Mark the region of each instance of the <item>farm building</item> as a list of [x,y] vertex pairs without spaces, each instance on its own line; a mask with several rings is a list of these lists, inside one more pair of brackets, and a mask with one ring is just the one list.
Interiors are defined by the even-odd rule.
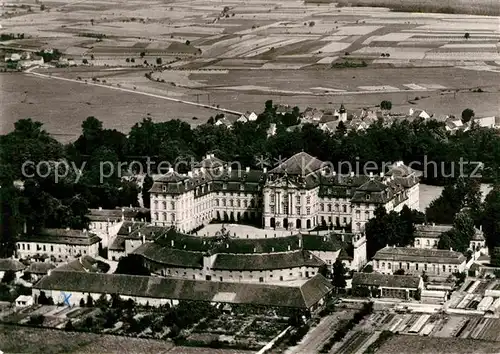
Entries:
[[25,273],[30,275],[32,280],[36,280],[35,281],[48,274],[50,270],[54,269],[56,267],[54,264],[47,262],[33,262],[25,269]]
[[16,243],[16,253],[21,258],[29,258],[37,256],[44,255],[51,257],[58,261],[62,261],[71,258],[76,258],[83,255],[97,256],[101,238],[94,234],[85,230],[59,229],[45,229],[37,233],[29,235],[25,233],[21,235]]
[[325,296],[330,293],[333,287],[327,279],[320,275],[315,276],[302,282],[294,282],[293,285],[286,286],[263,284],[213,282],[201,280],[194,280],[140,276],[62,271],[53,271],[50,275],[46,276],[33,286],[33,294],[35,301],[43,291],[47,297],[51,297],[56,302],[64,300],[69,301],[71,305],[78,305],[81,299],[86,300],[89,294],[95,301],[103,294],[107,296],[117,294],[126,299],[132,299],[137,303],[157,306],[165,304],[176,305],[180,301],[202,301],[217,304],[249,304],[263,306],[297,308],[314,311],[323,304]]
[[361,295],[363,292],[382,297],[405,299],[415,298],[419,292],[423,287],[423,282],[422,278],[418,276],[402,275],[391,275],[375,273],[354,273],[352,281],[353,292]]
[[462,253],[451,250],[425,249],[408,247],[390,247],[388,246],[376,252],[374,259],[374,271],[386,274],[391,274],[398,269],[402,269],[407,273],[421,274],[424,270],[428,275],[441,276],[448,276],[454,273],[464,271],[466,264],[466,258]]
[[26,266],[17,260],[12,258],[9,258],[5,259],[0,259],[0,282],[4,276],[7,271],[13,271],[15,274],[17,279],[21,277],[24,269],[26,268]]
[[15,299],[15,306],[18,307],[28,307],[33,305],[33,298],[30,296],[25,295],[21,295]]

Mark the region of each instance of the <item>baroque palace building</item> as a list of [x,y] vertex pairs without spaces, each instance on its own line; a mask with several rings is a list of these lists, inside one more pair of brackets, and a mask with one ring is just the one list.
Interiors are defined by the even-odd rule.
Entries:
[[392,164],[387,171],[374,175],[338,174],[325,163],[301,151],[271,170],[234,169],[229,165],[212,154],[208,155],[187,174],[182,175],[171,169],[168,173],[156,178],[150,191],[151,199],[151,219],[153,224],[159,226],[172,226],[181,231],[188,232],[217,219],[225,222],[249,220],[257,221],[265,229],[305,231],[321,226],[352,226],[352,232],[363,232],[365,223],[374,216],[375,209],[379,206],[384,206],[388,210],[400,211],[406,204],[409,208],[418,210],[419,200],[419,182],[415,172],[401,162]]

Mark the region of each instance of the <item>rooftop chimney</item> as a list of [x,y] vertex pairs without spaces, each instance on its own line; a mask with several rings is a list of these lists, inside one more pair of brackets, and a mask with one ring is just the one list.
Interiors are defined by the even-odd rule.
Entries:
[[229,244],[227,242],[226,244],[226,248],[229,248]]
[[291,249],[291,246],[289,244],[288,246],[288,251],[292,250]]
[[246,167],[245,171],[248,173],[250,171],[250,167]]
[[255,247],[254,246],[254,250],[253,250],[255,254],[256,252],[257,251]]
[[144,234],[142,237],[142,244],[145,244],[146,243],[146,239]]
[[171,240],[171,247],[174,247],[174,240]]
[[130,226],[128,226],[128,233],[131,233],[132,229],[132,227]]

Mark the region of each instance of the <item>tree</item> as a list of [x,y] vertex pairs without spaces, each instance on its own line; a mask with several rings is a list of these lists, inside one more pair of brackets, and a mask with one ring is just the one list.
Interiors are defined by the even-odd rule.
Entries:
[[475,114],[473,110],[469,108],[466,108],[466,109],[462,111],[461,118],[461,119],[464,124],[469,122],[470,121],[474,118]]
[[500,247],[494,247],[491,253],[490,260],[491,265],[495,266],[496,267],[500,267]]
[[494,187],[486,197],[484,203],[484,209],[482,219],[482,224],[487,246],[491,252],[495,247],[500,247],[500,237],[497,236],[500,235],[500,185],[495,185]]
[[85,300],[82,298],[81,297],[79,304],[80,307],[85,307]]
[[88,61],[85,57],[82,61],[83,64],[88,64]]
[[468,40],[470,37],[470,32],[469,34],[468,32],[464,34],[464,38]]
[[365,273],[373,273],[373,266],[370,264],[369,264],[365,266],[362,271]]
[[86,307],[93,307],[94,305],[94,303],[93,299],[90,294],[88,294],[86,302]]
[[40,11],[45,11],[46,7],[44,4],[41,4],[40,7]]
[[347,133],[347,128],[344,122],[342,121],[340,121],[336,128],[335,135],[339,137],[342,137],[346,135]]
[[150,206],[150,195],[149,190],[152,188],[153,184],[153,178],[148,174],[147,174],[144,179],[142,187],[142,192],[143,204],[145,208],[149,208]]
[[186,40],[185,43],[188,47],[189,46],[191,42],[188,40]]
[[10,283],[16,279],[16,275],[14,271],[12,270],[7,270],[4,274],[3,278],[2,279],[2,283],[8,284],[9,283]]
[[162,63],[162,58],[158,57],[157,59],[156,57],[156,63],[157,65],[161,65]]
[[332,284],[336,289],[337,293],[340,289],[345,289],[346,285],[347,285],[345,277],[345,268],[342,262],[338,259],[334,262],[333,269],[333,277]]
[[49,305],[50,302],[49,301],[44,291],[41,291],[39,295],[37,300],[38,304],[43,305]]
[[401,269],[396,269],[398,270],[394,271],[394,275],[404,275],[405,273],[404,269],[400,268]]
[[74,329],[75,329],[71,320],[69,320],[65,325],[64,330],[67,331],[74,331]]
[[389,110],[387,111],[391,110],[392,106],[392,102],[390,101],[385,100],[381,102],[380,107],[383,110]]
[[145,54],[146,55],[145,51],[143,51],[140,53],[140,57],[143,58],[144,58]]

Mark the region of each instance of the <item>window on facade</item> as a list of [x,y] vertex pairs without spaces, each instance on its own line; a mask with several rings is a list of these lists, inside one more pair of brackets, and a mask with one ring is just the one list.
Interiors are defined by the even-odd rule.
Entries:
[[52,246],[50,246],[51,253],[52,252],[54,251],[54,247]]
[[382,267],[384,270],[385,266],[385,262],[382,262]]
[[165,192],[167,191],[167,186],[165,185],[162,186],[162,191]]
[[225,206],[226,206],[226,200],[224,199],[222,199],[222,205]]
[[162,202],[162,208],[165,209],[166,209],[166,202]]
[[418,238],[416,241],[416,245],[420,245],[420,241]]
[[244,200],[244,206],[245,208],[248,207],[248,201],[246,200]]
[[427,264],[424,264],[424,271],[427,271],[428,267]]
[[441,267],[443,268],[443,272],[446,272],[446,266],[444,265]]
[[46,251],[46,247],[47,246],[43,245],[43,251]]
[[229,201],[230,206],[233,207],[233,201],[231,198]]
[[310,204],[311,200],[311,198],[312,197],[308,196],[306,198],[306,203],[309,204]]
[[331,212],[332,210],[332,205],[330,204],[328,204],[328,212]]
[[300,207],[296,207],[296,214],[299,215],[300,215]]
[[237,207],[241,207],[241,202],[238,198],[237,203]]
[[399,269],[400,269],[404,268],[402,266],[402,262],[400,262],[399,265]]
[[310,207],[307,207],[306,210],[307,215],[310,215],[311,209]]
[[172,212],[171,217],[172,222],[176,221],[175,220],[175,214],[173,213]]
[[275,207],[276,206],[272,205],[270,207],[270,212],[274,214],[275,212]]
[[406,266],[409,271],[410,268],[410,263],[406,263],[408,264]]
[[320,211],[322,211],[323,213],[324,209],[324,204],[322,203],[320,203]]
[[391,270],[391,263],[388,263],[387,265],[389,270],[390,268]]
[[426,245],[429,246],[430,245],[430,241],[428,240],[426,240]]
[[342,206],[343,212],[344,213],[348,212],[347,211],[347,206],[345,205]]
[[343,223],[346,224],[347,222],[347,218],[345,217],[343,217]]
[[367,201],[370,200],[370,196],[368,193],[365,197]]
[[360,212],[358,209],[356,212],[356,219],[359,220],[360,218]]
[[30,245],[28,244],[26,245],[28,252],[30,249]]
[[271,197],[270,200],[271,198],[271,203],[275,203],[275,194],[273,193],[271,193]]
[[219,206],[219,199],[215,199],[215,205],[218,206]]

